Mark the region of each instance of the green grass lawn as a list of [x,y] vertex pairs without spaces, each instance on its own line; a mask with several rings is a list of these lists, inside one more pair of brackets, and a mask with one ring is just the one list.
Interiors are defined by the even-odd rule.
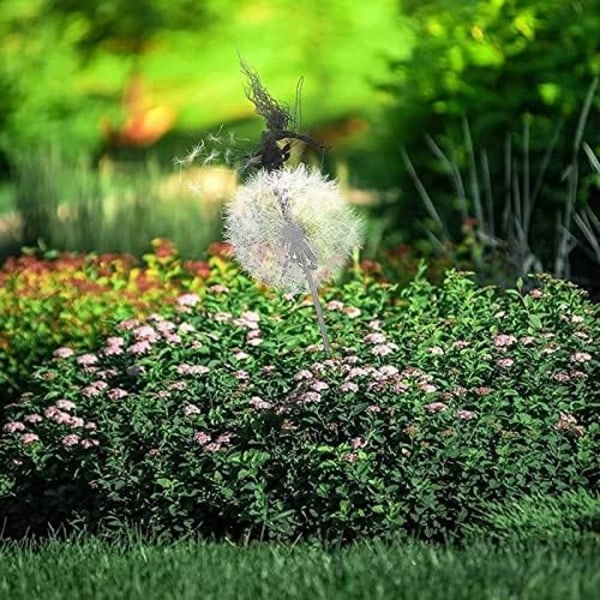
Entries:
[[589,543],[566,547],[537,543],[522,545],[511,544],[496,548],[479,542],[464,549],[409,543],[390,545],[364,542],[341,550],[327,551],[315,546],[282,547],[263,544],[242,547],[186,541],[164,546],[131,542],[126,545],[109,544],[93,539],[80,538],[71,542],[49,541],[36,548],[12,544],[0,545],[0,598],[13,600],[42,598],[46,600],[139,598],[150,599],[279,599],[414,599],[451,600],[466,599],[597,600],[600,592],[600,552],[597,544]]

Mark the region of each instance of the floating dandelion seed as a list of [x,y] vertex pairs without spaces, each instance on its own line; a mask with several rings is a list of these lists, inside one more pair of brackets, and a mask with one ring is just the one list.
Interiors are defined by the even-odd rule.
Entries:
[[211,150],[211,152],[204,158],[202,162],[202,166],[205,166],[213,162],[218,158],[220,154],[219,152],[215,150]]
[[221,124],[221,126],[215,134],[211,133],[210,132],[207,136],[207,140],[214,143],[221,143],[222,139],[222,136],[218,135],[221,133],[223,127]]
[[294,295],[308,292],[312,294],[327,353],[329,348],[322,320],[322,314],[316,290],[323,282],[342,269],[347,259],[362,244],[363,224],[345,201],[336,183],[327,179],[316,170],[309,171],[303,164],[293,169],[285,169],[269,172],[262,169],[240,187],[226,210],[225,223],[226,239],[232,244],[236,257],[243,269],[260,281]]

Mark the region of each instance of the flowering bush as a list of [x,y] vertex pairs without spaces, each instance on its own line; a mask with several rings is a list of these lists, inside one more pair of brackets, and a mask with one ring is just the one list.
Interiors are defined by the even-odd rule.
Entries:
[[420,275],[403,291],[397,285],[350,282],[339,291],[324,290],[326,317],[332,332],[333,359],[323,360],[317,333],[311,325],[311,301],[257,293],[256,286],[224,272],[223,282],[208,286],[202,298],[186,295],[173,315],[120,321],[95,354],[59,349],[54,360],[36,371],[32,389],[8,408],[0,439],[0,513],[6,516],[5,535],[20,536],[27,530],[44,533],[50,525],[76,521],[93,529],[135,525],[151,533],[187,534],[196,531],[206,536],[284,540],[316,537],[341,540],[403,532],[431,539],[454,535],[479,522],[486,504],[534,494],[543,498],[578,489],[594,494],[598,484],[600,369],[598,312],[576,287],[541,276],[532,291],[477,288],[467,275],[449,271],[442,286],[431,285]]
[[133,257],[126,255],[85,255],[62,254],[55,258],[42,258],[30,256],[8,259],[0,271],[0,386],[1,396],[11,397],[17,390],[25,388],[33,366],[51,357],[56,348],[67,343],[76,350],[93,349],[99,345],[101,337],[107,334],[111,326],[111,320],[151,314],[155,311],[169,312],[175,310],[175,299],[184,292],[199,290],[211,273],[211,265],[200,261],[182,261],[173,246],[167,241],[158,239],[153,242],[154,252],[145,256],[143,265],[138,265]]

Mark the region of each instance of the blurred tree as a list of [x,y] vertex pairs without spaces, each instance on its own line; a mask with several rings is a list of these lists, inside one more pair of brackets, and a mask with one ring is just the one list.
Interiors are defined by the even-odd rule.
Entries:
[[[404,198],[397,207],[394,222],[415,233],[415,218],[424,214],[407,171],[402,166],[401,149],[405,148],[437,207],[448,213],[454,212],[456,198],[449,194],[448,180],[425,140],[426,133],[438,140],[443,148],[453,147],[454,157],[461,167],[468,165],[469,157],[464,136],[464,117],[468,119],[477,157],[487,151],[496,199],[504,201],[505,140],[512,133],[513,155],[521,161],[515,166],[519,174],[527,167],[535,174],[556,131],[557,123],[563,122],[562,134],[548,169],[540,200],[548,206],[546,222],[539,225],[554,228],[555,212],[551,206],[565,198],[564,168],[571,159],[573,138],[586,95],[594,76],[600,72],[600,0],[405,0],[402,5],[411,22],[415,44],[409,59],[390,61],[392,75],[380,88],[394,100],[381,123],[379,143],[387,159],[387,167],[378,174],[389,185],[399,185],[404,191]],[[597,97],[588,120],[586,138],[592,145],[600,142],[600,104]],[[531,162],[525,167],[520,150],[526,145],[530,146]],[[523,135],[525,121],[529,126],[529,134]]]
[[201,2],[194,0],[137,0],[133,3],[129,0],[103,0],[99,2],[83,2],[79,0],[48,0],[42,13],[49,17],[60,15],[70,20],[80,21],[83,32],[78,42],[78,47],[89,55],[101,47],[113,52],[123,54],[140,54],[151,45],[162,32],[169,30],[200,32],[205,28],[216,23],[240,4],[240,0],[205,0]]

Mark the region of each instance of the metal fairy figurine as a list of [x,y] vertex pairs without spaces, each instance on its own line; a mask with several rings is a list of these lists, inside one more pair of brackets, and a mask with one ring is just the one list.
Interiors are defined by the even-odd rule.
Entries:
[[[270,95],[263,86],[257,73],[248,66],[244,61],[240,59],[241,69],[248,79],[249,85],[246,91],[247,98],[254,104],[256,113],[265,119],[266,129],[262,135],[261,145],[249,160],[248,166],[253,166],[260,169],[264,169],[269,172],[281,169],[290,156],[291,140],[298,140],[315,149],[324,151],[325,147],[309,137],[290,130],[293,125],[293,119],[288,110],[274,99]],[[296,91],[296,109],[299,110],[299,95],[303,81],[302,77],[298,83]],[[285,140],[287,142],[282,146],[277,143]]]

